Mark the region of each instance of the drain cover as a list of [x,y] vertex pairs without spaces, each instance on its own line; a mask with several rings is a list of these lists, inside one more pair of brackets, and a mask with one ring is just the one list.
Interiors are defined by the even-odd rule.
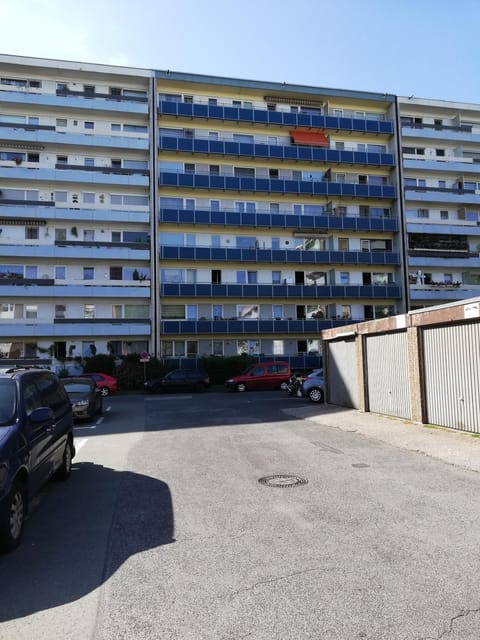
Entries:
[[308,480],[302,478],[296,475],[285,474],[266,476],[259,479],[258,483],[271,487],[276,487],[281,488],[292,487],[307,484]]

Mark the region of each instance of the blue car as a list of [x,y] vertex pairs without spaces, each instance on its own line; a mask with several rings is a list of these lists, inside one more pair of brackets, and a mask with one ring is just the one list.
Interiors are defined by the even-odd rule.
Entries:
[[4,550],[12,550],[20,543],[31,497],[53,476],[67,478],[70,474],[75,450],[74,446],[72,406],[65,390],[57,376],[49,370],[37,368],[14,368],[0,374],[0,547]]

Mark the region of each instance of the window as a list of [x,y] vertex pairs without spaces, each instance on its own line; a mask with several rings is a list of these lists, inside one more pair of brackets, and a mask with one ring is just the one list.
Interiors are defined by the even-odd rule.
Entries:
[[213,320],[221,320],[223,317],[223,305],[212,305],[212,314]]
[[59,164],[68,164],[68,156],[62,155],[57,155],[56,158],[56,163]]
[[161,312],[161,319],[185,319],[185,305],[181,304],[176,305],[162,305]]
[[420,218],[429,218],[429,210],[427,209],[418,209],[417,213],[417,217]]
[[255,177],[255,168],[241,167],[234,167],[234,176],[237,177]]
[[94,319],[95,317],[95,305],[91,304],[85,304],[83,308],[83,315],[84,319]]
[[234,132],[233,136],[233,140],[234,142],[243,143],[253,144],[254,142],[254,136],[249,134],[235,134]]
[[39,162],[39,153],[28,153],[27,156],[27,161],[30,162]]
[[283,306],[281,305],[273,305],[272,308],[272,318],[277,320],[281,320],[283,315]]
[[66,267],[64,266],[56,266],[55,269],[55,279],[61,280],[65,280],[66,278]]
[[209,174],[212,175],[216,175],[216,176],[220,175],[220,169],[219,165],[209,165]]
[[142,133],[148,133],[148,127],[144,125],[136,125],[124,124],[123,127],[123,132]]
[[238,319],[257,319],[259,316],[259,306],[254,304],[252,305],[237,305],[237,315]]
[[84,93],[87,95],[94,95],[95,93],[95,86],[91,85],[84,85]]
[[55,228],[55,241],[66,241],[67,237],[67,232],[66,228]]
[[83,230],[83,241],[94,241],[94,230]]
[[83,280],[93,280],[94,278],[94,268],[92,267],[84,267],[83,270]]
[[94,204],[95,202],[95,193],[83,193],[82,196],[83,203],[88,204]]
[[25,239],[32,240],[38,240],[39,238],[39,228],[37,227],[26,227],[25,230]]
[[93,130],[94,128],[94,122],[92,121],[85,121],[84,124],[84,128],[88,130]]
[[208,98],[208,105],[211,106],[217,106],[217,98]]
[[281,271],[272,271],[272,284],[281,284]]
[[213,340],[212,345],[212,355],[219,356],[223,356],[223,341],[220,340],[218,341]]
[[277,169],[269,169],[269,178],[272,179],[278,179],[279,177],[279,170]]
[[350,280],[350,276],[349,272],[340,272],[340,283],[344,285],[345,285],[349,284]]
[[191,173],[189,174],[195,173],[195,164],[191,163],[185,163],[184,166],[184,172],[187,173]]
[[445,155],[445,149],[435,149],[436,155],[438,157],[444,157]]
[[110,280],[122,280],[123,278],[123,270],[121,266],[111,266],[109,276],[110,274]]
[[37,305],[27,305],[29,304],[25,305],[25,319],[37,319],[38,309]]
[[64,319],[65,317],[66,310],[66,306],[62,304],[56,304],[55,307],[55,318],[58,319]]
[[111,131],[114,132],[120,132],[121,130],[121,124],[117,123],[112,123],[111,126]]
[[110,96],[115,97],[120,97],[121,95],[121,88],[115,87],[111,87],[110,86],[109,91]]
[[38,267],[36,266],[26,266],[25,269],[25,278],[30,279],[37,279],[38,277]]
[[94,167],[95,163],[94,158],[89,157],[85,157],[84,160],[84,166],[89,167]]
[[211,140],[218,140],[219,136],[218,132],[212,131],[211,130],[208,134],[208,138]]
[[338,238],[338,247],[339,251],[349,251],[349,239],[347,238]]
[[440,219],[443,220],[448,220],[449,218],[449,212],[444,210],[441,210],[440,213]]

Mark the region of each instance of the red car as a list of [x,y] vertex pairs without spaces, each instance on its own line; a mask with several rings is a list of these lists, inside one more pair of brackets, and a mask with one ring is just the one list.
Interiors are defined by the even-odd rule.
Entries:
[[97,388],[99,388],[103,397],[105,397],[112,393],[115,393],[118,389],[118,383],[117,379],[113,377],[103,373],[84,373],[80,376],[92,378],[96,384]]

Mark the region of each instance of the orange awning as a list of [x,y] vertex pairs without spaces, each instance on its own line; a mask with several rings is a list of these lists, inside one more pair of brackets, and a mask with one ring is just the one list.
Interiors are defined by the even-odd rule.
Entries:
[[290,133],[294,143],[301,145],[329,147],[329,137],[324,134],[323,132],[306,130],[294,130],[290,132]]

